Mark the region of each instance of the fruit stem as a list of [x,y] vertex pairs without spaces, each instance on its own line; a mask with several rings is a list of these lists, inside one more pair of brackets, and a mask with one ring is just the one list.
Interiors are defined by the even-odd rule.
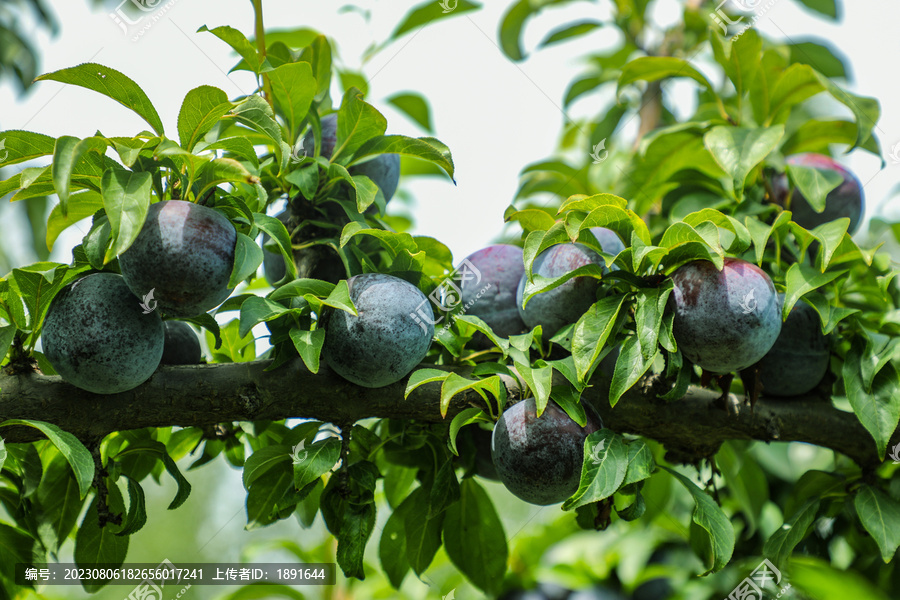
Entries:
[[[255,34],[260,63],[266,58],[265,30],[264,28],[262,0],[253,0],[255,19]],[[261,74],[262,80],[263,97],[274,110],[271,85],[267,72]]]

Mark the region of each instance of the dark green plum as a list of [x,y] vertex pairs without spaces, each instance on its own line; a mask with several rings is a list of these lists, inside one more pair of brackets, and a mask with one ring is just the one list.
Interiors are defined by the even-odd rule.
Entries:
[[529,398],[506,409],[495,425],[492,438],[492,458],[500,479],[508,490],[523,501],[538,505],[548,505],[563,502],[577,490],[582,468],[584,441],[588,435],[602,427],[602,420],[587,406],[588,422],[587,427],[582,428],[574,421],[553,401],[549,401],[541,417],[537,417],[535,399]]
[[496,334],[504,338],[525,332],[525,327],[516,304],[518,285],[524,273],[523,252],[520,247],[503,244],[497,244],[481,249],[465,258],[478,272],[471,273],[471,269],[466,268],[474,278],[464,278],[459,285],[461,292],[461,301],[466,313],[480,318],[487,323]]
[[179,365],[198,364],[202,363],[202,352],[198,336],[189,324],[180,321],[164,321],[165,335],[164,349],[160,364]]
[[820,213],[815,211],[804,196],[796,189],[791,195],[789,181],[786,174],[780,174],[773,179],[773,193],[776,200],[791,211],[793,220],[807,230],[839,218],[847,217],[851,220],[848,232],[852,234],[857,230],[863,216],[865,205],[863,188],[858,178],[850,171],[830,157],[815,153],[802,153],[786,157],[786,164],[813,168],[824,171],[837,172],[842,178],[842,182],[826,196],[824,211]]
[[805,394],[817,386],[827,372],[830,359],[830,352],[827,338],[822,332],[818,313],[806,303],[799,301],[792,308],[775,343],[760,363],[760,379],[764,394],[776,396],[795,396]]
[[387,274],[369,273],[351,277],[347,281],[351,299],[357,309],[358,317],[339,309],[331,311],[325,324],[326,333],[322,356],[326,363],[338,374],[357,385],[372,388],[387,386],[404,378],[419,364],[428,352],[434,332],[434,318],[430,304],[424,294],[409,282]]
[[596,238],[604,252],[611,255],[616,256],[625,249],[625,245],[617,234],[613,231],[604,227],[595,227],[590,229]]
[[118,257],[121,271],[127,285],[137,297],[144,298],[152,291],[160,309],[169,317],[192,317],[211,310],[223,302],[233,290],[228,285],[235,259],[236,229],[221,213],[210,208],[185,201],[172,200],[159,202],[150,206],[145,223],[131,247]]
[[714,374],[722,374],[744,369],[756,363],[771,349],[781,330],[781,321],[775,288],[769,276],[755,265],[739,259],[725,258],[723,270],[719,271],[712,262],[699,260],[688,263],[678,268],[673,274],[674,289],[669,299],[670,306],[674,313],[674,337],[684,356],[693,363]]
[[134,296],[120,275],[108,273],[96,273],[77,280],[63,289],[53,300],[47,312],[42,332],[42,349],[47,360],[64,380],[79,388],[98,394],[113,394],[133,389],[147,380],[158,367],[164,348],[164,327],[158,312],[143,313],[140,299]]

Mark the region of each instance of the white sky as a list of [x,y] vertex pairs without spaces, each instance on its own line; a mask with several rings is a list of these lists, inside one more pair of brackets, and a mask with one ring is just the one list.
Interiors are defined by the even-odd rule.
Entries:
[[[590,50],[610,47],[617,41],[613,30],[600,29],[584,39],[538,52],[521,64],[511,64],[496,47],[498,22],[509,1],[489,0],[483,10],[435,24],[402,38],[363,67],[360,56],[371,43],[384,41],[408,9],[416,4],[416,0],[360,1],[373,14],[369,24],[356,12],[337,13],[342,3],[317,0],[265,0],[267,26],[276,28],[313,27],[337,40],[342,64],[362,70],[372,79],[369,100],[389,118],[389,132],[422,135],[422,131],[383,102],[399,90],[416,90],[430,100],[437,137],[450,146],[457,168],[457,187],[445,180],[420,178],[403,184],[417,199],[415,233],[434,236],[448,244],[457,260],[491,242],[502,230],[502,215],[516,191],[521,167],[552,155],[563,120],[561,100],[569,80],[585,70],[575,59]],[[125,36],[108,15],[118,2],[107,3],[106,10],[91,10],[85,0],[49,0],[62,27],[55,39],[42,32],[32,33],[42,51],[43,73],[91,61],[111,66],[137,81],[155,104],[169,135],[175,138],[177,113],[185,93],[202,84],[220,87],[231,97],[252,91],[254,80],[245,72],[225,75],[236,60],[227,46],[209,33],[195,33],[200,26],[229,24],[249,34],[252,29],[252,9],[249,0],[180,0],[136,43]],[[774,39],[817,37],[831,42],[848,56],[852,71],[851,91],[880,99],[884,116],[877,129],[886,156],[900,138],[896,77],[891,57],[899,54],[896,25],[900,20],[900,4],[894,0],[857,0],[845,4],[844,22],[837,26],[800,9],[794,0],[777,0],[757,25],[758,30]],[[0,85],[1,129],[21,128],[53,135],[89,136],[100,128],[105,135],[131,135],[148,127],[136,114],[106,98],[83,89],[51,82],[40,82],[21,100],[10,84]],[[900,166],[890,161],[881,173],[879,159],[859,150],[844,159],[866,185],[868,216],[873,216],[900,179]],[[523,39],[528,52],[555,26],[578,18],[608,18],[610,3],[585,3],[549,10],[530,22]],[[595,94],[583,97],[571,108],[573,116],[595,115],[609,101]],[[659,22],[668,24],[679,17],[681,1],[657,0],[655,10]],[[52,258],[68,262],[71,248],[84,233],[73,229],[58,242]],[[693,84],[680,83],[668,92],[689,99]]]

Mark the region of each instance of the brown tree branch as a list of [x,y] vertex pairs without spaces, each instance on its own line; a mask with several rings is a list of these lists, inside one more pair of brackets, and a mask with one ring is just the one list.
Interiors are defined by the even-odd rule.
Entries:
[[[53,423],[84,440],[97,440],[114,431],[148,427],[183,426],[209,427],[221,422],[313,418],[334,423],[350,423],[368,417],[412,419],[429,422],[447,422],[460,411],[483,401],[472,391],[453,398],[446,419],[440,417],[440,384],[423,385],[404,400],[405,381],[380,389],[366,389],[347,382],[324,367],[318,375],[310,373],[298,359],[275,370],[265,371],[268,362],[161,367],[148,382],[129,392],[112,395],[97,395],[77,389],[54,376],[35,374],[0,374],[0,419],[33,419]],[[714,405],[719,392],[693,387],[682,400],[667,403],[656,399],[658,382],[646,380],[625,394],[615,408],[610,408],[605,380],[599,379],[582,396],[597,408],[606,426],[618,432],[641,435],[662,442],[674,462],[691,462],[713,455],[723,441],[734,439],[805,442],[839,451],[867,469],[880,464],[873,439],[853,414],[838,410],[826,401],[811,397],[783,400],[761,399],[753,409],[733,396],[729,412]],[[33,441],[39,435],[31,428],[5,427],[0,432],[8,443]],[[510,397],[520,393],[509,381]],[[465,375],[467,369],[451,369]],[[892,444],[900,441],[896,433]]]

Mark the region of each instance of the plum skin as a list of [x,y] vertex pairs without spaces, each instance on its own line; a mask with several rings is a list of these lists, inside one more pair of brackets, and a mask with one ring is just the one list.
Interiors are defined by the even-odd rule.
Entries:
[[[325,321],[326,332],[322,355],[329,367],[345,379],[362,387],[377,388],[393,384],[408,375],[424,358],[428,351],[434,334],[434,317],[429,303],[423,293],[409,282],[388,274],[368,273],[351,277],[347,281],[351,298],[358,312],[358,317],[341,310],[332,310]],[[425,313],[418,321],[414,315]]]
[[464,279],[460,284],[462,306],[467,306],[466,313],[480,318],[499,336],[504,338],[525,332],[525,325],[519,313],[516,300],[519,282],[524,274],[523,253],[522,249],[514,245],[498,244],[486,247],[470,255],[465,259],[480,273],[480,282],[475,279]]
[[672,275],[674,288],[668,302],[674,313],[674,337],[684,356],[693,363],[714,374],[722,374],[744,369],[758,362],[772,347],[781,330],[782,322],[774,286],[768,275],[756,266],[740,259],[726,258],[722,271],[718,271],[712,262],[699,260],[682,265]]
[[602,427],[602,420],[589,408],[587,427],[582,428],[574,421],[553,401],[549,401],[542,415],[537,417],[535,399],[530,397],[506,409],[494,427],[491,444],[492,459],[498,475],[505,486],[512,494],[527,502],[538,505],[548,505],[562,502],[577,491],[583,464],[584,441],[588,435]]
[[[844,180],[826,196],[824,212],[817,213],[797,189],[790,196],[789,208],[792,213],[792,220],[808,230],[836,219],[846,217],[850,219],[848,231],[851,235],[858,229],[865,207],[864,191],[860,181],[852,172],[828,156],[815,153],[800,153],[786,158],[787,164],[838,172]],[[786,174],[780,174],[773,179],[773,192],[775,197],[782,205],[786,205],[790,189],[789,182]]]
[[143,299],[152,289],[159,308],[169,317],[192,317],[208,311],[222,303],[234,289],[228,286],[235,259],[236,229],[222,214],[210,208],[185,201],[169,200],[151,205],[144,225],[131,247],[119,256],[120,268],[126,283],[134,294]]
[[164,328],[159,312],[144,313],[139,298],[135,297],[120,275],[109,273],[94,273],[69,284],[53,300],[47,312],[43,327],[42,344],[44,355],[63,380],[81,389],[98,394],[112,394],[131,390],[148,380],[158,366],[164,350]]
[[808,393],[819,384],[828,370],[830,355],[828,340],[821,330],[819,314],[807,304],[801,301],[796,303],[782,325],[781,332],[773,346],[760,362],[760,379],[764,394],[775,396],[796,396]]
[[160,364],[179,365],[198,364],[202,363],[202,352],[199,339],[193,329],[188,324],[181,321],[164,321],[164,349]]
[[[553,289],[533,296],[525,307],[522,306],[527,275],[523,273],[517,289],[517,306],[522,319],[529,330],[541,324],[544,336],[551,336],[564,326],[577,321],[590,307],[596,300],[596,294],[600,284],[599,280],[592,277],[576,277]],[[534,261],[532,267],[533,274],[549,278],[558,277],[579,267],[593,263],[606,268],[604,259],[588,246],[578,243],[567,243],[553,246],[541,253]],[[604,228],[593,228],[593,232],[605,253],[617,255],[625,246],[615,233]]]

